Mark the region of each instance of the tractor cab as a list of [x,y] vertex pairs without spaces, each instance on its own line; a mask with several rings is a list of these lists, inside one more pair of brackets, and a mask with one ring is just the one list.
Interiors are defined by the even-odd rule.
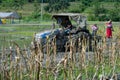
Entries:
[[[55,19],[57,23],[59,26],[59,28],[55,28],[51,30],[47,30],[43,32],[37,33],[35,37],[38,42],[40,41],[40,42],[43,46],[46,45],[46,38],[49,37],[51,43],[54,37],[56,37],[56,41],[57,51],[64,51],[65,49],[65,45],[70,43],[70,36],[72,40],[73,38],[75,42],[79,42],[78,41],[79,37],[80,39],[83,40],[83,37],[87,39],[85,40],[89,40],[90,36],[91,36],[88,29],[87,30],[86,21],[86,17],[83,15],[76,13],[61,13],[59,14],[54,14],[52,15],[52,19]],[[81,44],[82,42],[81,40]],[[78,43],[74,43],[76,44]],[[73,22],[75,23],[72,23]]]
[[90,34],[88,28],[87,30],[86,16],[82,15],[78,13],[61,13],[57,14],[53,14],[52,17],[54,19],[55,19],[60,28],[64,29],[65,31],[70,33],[73,34],[77,34],[79,32],[85,32],[89,34]]
[[81,29],[85,29],[86,27],[86,17],[78,13],[61,13],[59,14],[53,14],[52,17],[54,19],[56,19],[58,25],[63,28],[68,28],[66,27],[74,28],[74,27],[71,21],[75,21],[76,24],[75,25],[80,27]]

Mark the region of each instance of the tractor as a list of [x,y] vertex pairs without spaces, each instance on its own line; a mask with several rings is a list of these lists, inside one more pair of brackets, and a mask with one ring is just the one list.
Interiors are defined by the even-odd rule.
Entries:
[[[56,24],[57,23],[59,27],[57,28],[56,29],[55,25],[53,25],[51,30],[47,30],[43,32],[37,33],[35,36],[35,40],[41,44],[43,46],[44,46],[46,45],[48,41],[47,39],[49,37],[50,40],[49,41],[52,42],[55,37],[55,44],[58,52],[59,51],[66,51],[66,45],[67,47],[68,45],[67,50],[69,50],[71,41],[75,44],[73,45],[77,48],[76,52],[77,50],[78,52],[78,48],[81,49],[83,44],[87,43],[87,49],[91,49],[92,36],[87,28],[86,18],[87,17],[78,13],[60,13],[58,14],[53,14],[52,17],[53,20],[56,20]],[[43,49],[45,50],[43,51],[46,51],[45,48],[46,50],[45,46]],[[75,23],[74,25],[71,23]]]

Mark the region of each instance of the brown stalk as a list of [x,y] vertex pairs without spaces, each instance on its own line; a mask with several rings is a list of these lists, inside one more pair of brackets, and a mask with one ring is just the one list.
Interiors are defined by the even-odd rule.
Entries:
[[74,58],[73,53],[73,43],[71,39],[70,40],[70,51],[69,55],[70,53],[69,64],[70,68],[69,72],[70,80],[73,80],[73,66],[74,68],[73,60],[73,56]]
[[56,50],[57,52],[56,47],[56,36],[53,40],[53,48],[54,58],[53,62],[54,61],[55,64],[56,62]]
[[46,59],[46,80],[49,80],[49,71],[50,59],[50,46],[49,41],[49,37],[47,37],[47,41],[46,48],[47,51],[46,56],[47,54]]
[[67,80],[67,65],[68,61],[66,56],[63,61],[63,64],[64,68],[63,66],[64,76],[64,80]]

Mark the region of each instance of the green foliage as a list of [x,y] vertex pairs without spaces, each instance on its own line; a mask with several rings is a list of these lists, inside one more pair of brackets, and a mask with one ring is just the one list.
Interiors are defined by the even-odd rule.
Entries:
[[23,9],[23,6],[25,2],[25,0],[13,0],[12,4],[13,8],[13,9],[17,10],[20,9],[18,8]]
[[[42,11],[43,11],[45,15],[42,16],[44,19],[49,19],[49,17],[47,18],[48,14],[46,13],[50,12],[51,13],[64,12],[81,13],[87,15],[89,21],[90,20],[105,21],[105,20],[112,19],[114,21],[120,21],[120,12],[119,14],[120,8],[120,3],[116,1],[120,1],[118,0],[113,0],[115,1],[109,0],[0,0],[1,3],[0,8],[1,6],[1,11],[8,11],[6,12],[16,11],[21,14],[22,18],[27,17],[29,17],[25,19],[28,21],[33,19],[33,20],[41,18],[41,3],[42,4],[44,8]],[[29,2],[31,3],[26,3]]]
[[41,10],[40,5],[41,7],[40,2],[39,4],[37,0],[35,0],[34,3],[34,10],[31,15],[31,17],[30,15],[31,19],[36,19],[40,18],[41,14]]
[[[23,19],[27,22],[32,21],[34,21],[32,20],[37,21],[41,19],[41,14],[39,14],[34,12],[29,16],[28,16]],[[46,21],[50,20],[51,18],[51,14],[47,13],[44,13],[43,16],[43,20]]]
[[81,0],[82,4],[86,6],[90,6],[90,5],[93,0]]
[[87,19],[90,21],[95,21],[96,20],[94,15],[93,14],[89,14]]
[[112,19],[114,21],[120,21],[120,12],[119,14],[120,8],[119,9],[120,5],[118,2],[114,2],[111,9],[110,5],[109,7],[106,11],[105,13],[104,11],[104,13],[107,18],[108,19]]
[[119,13],[120,9],[120,8],[117,7],[120,6],[120,4],[116,2],[115,4],[114,2],[114,9],[110,9],[108,12],[108,17],[113,20],[116,21],[120,21],[120,11]]
[[44,14],[43,15],[43,20],[50,20],[51,19],[51,15],[52,14],[46,13]]
[[26,0],[6,0],[2,1],[2,6],[5,7],[15,9],[13,10],[23,9],[23,5],[25,4]]
[[103,15],[99,15],[99,19],[97,20],[102,21],[106,21],[107,19],[107,22],[110,18],[105,14],[101,14]]
[[107,11],[104,7],[99,4],[101,3],[97,3],[96,1],[92,3],[93,5],[89,11],[88,13],[89,15],[88,16],[88,20],[97,21],[95,20],[100,21],[104,21],[106,18],[106,14],[105,14]]
[[[70,7],[68,8],[68,12],[77,13],[81,13],[85,10],[86,6],[85,6],[81,3],[72,3]],[[74,8],[73,6],[74,4]]]
[[37,12],[33,12],[31,16],[31,19],[36,19],[40,18],[41,14]]
[[120,11],[118,7],[120,5],[117,3],[118,4],[114,3],[114,6],[112,8],[108,8],[108,9],[103,6],[100,2],[98,4],[96,1],[92,3],[93,5],[91,9],[88,13],[88,20],[92,20],[95,21],[95,20],[99,21],[103,21],[111,19],[114,21],[120,21],[120,15],[119,11]]
[[7,8],[11,7],[11,5],[13,1],[13,0],[8,1],[10,0],[5,0],[3,1],[2,2],[2,7],[7,7]]
[[45,11],[50,12],[57,12],[61,10],[63,10],[63,11],[68,8],[69,4],[70,6],[69,2],[68,2],[64,0],[53,0],[55,1],[51,0],[50,0],[48,5],[46,7],[45,5],[45,9],[44,7]]
[[110,10],[108,13],[108,17],[114,21],[120,21],[120,14],[118,10]]
[[31,19],[31,17],[29,16],[25,17],[22,19],[26,22],[29,22]]
[[59,4],[61,5],[60,8],[60,9],[64,9],[63,10],[68,8],[68,6],[70,6],[69,2],[62,0],[60,0]]

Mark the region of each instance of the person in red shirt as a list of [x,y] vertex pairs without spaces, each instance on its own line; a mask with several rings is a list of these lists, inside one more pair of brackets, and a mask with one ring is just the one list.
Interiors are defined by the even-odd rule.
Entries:
[[112,22],[110,19],[110,21],[106,23],[106,28],[107,26],[106,31],[106,37],[108,38],[112,38],[112,33],[113,29]]

